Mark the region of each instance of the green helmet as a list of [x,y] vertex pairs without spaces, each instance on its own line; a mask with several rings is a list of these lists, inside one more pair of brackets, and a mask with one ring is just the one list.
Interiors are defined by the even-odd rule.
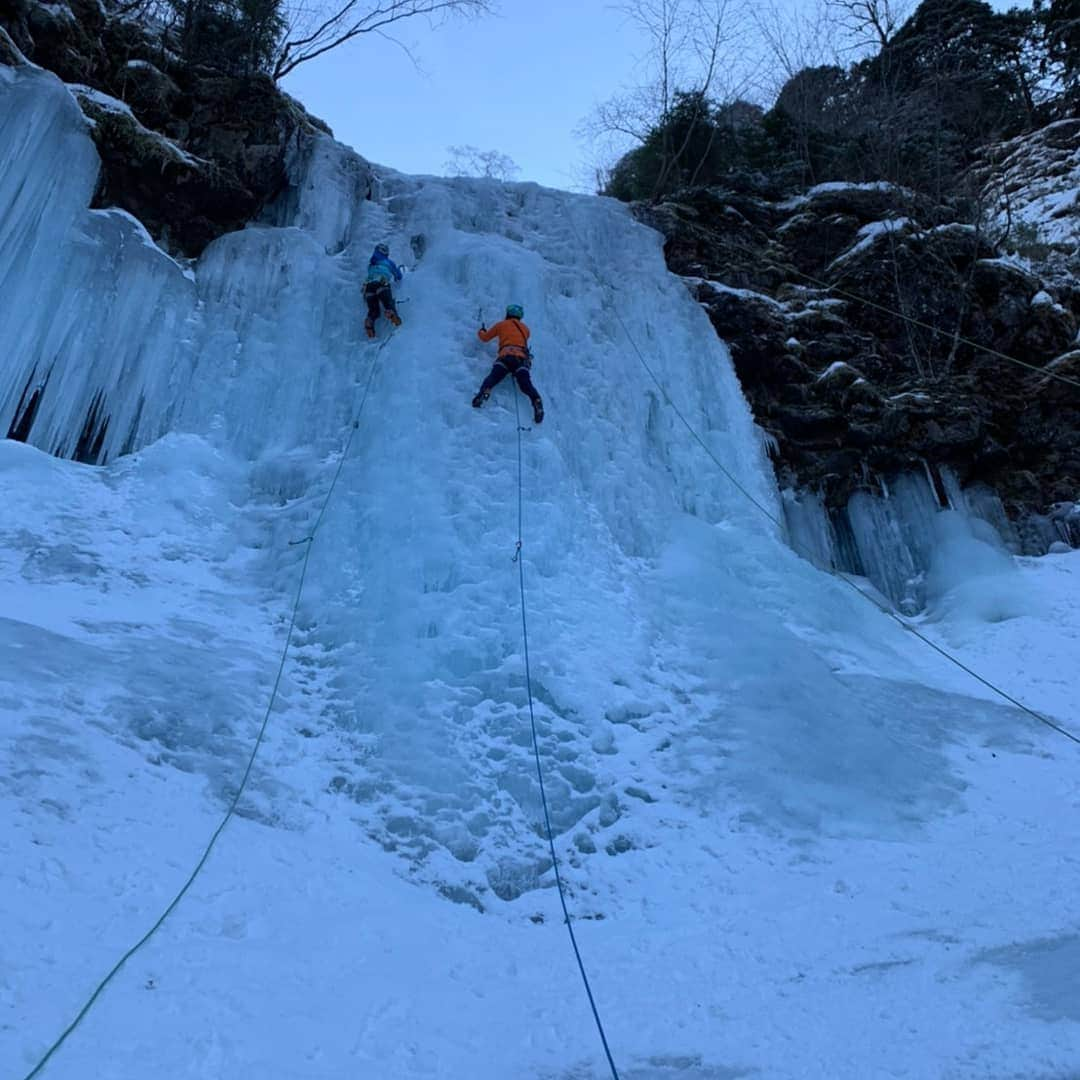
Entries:
[[507,305],[506,312],[506,318],[522,319],[524,314],[522,305],[514,303]]

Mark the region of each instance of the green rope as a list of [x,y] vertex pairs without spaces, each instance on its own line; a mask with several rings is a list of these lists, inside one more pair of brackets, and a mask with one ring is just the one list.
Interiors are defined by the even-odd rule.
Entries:
[[790,265],[790,270],[796,275],[823,289],[880,312],[901,320],[939,336],[947,337],[991,356],[1045,377],[1080,389],[1080,380],[1050,370],[1022,360],[989,346],[981,344],[965,336],[947,331],[922,320],[895,310],[886,305],[871,300],[800,270],[796,267]]
[[372,361],[367,380],[336,470],[310,534],[292,545],[306,544],[288,629],[268,704],[255,742],[239,785],[222,819],[214,831],[195,867],[161,915],[140,939],[126,951],[99,983],[75,1017],[48,1049],[24,1080],[31,1080],[40,1075],[51,1059],[80,1024],[121,969],[151,939],[181,902],[206,864],[220,836],[233,816],[249,780],[256,757],[264,739],[283,675],[300,604],[314,540],[319,529],[349,453],[372,383],[379,355],[392,336],[392,332],[379,346]]
[[[841,581],[949,662],[1007,702],[1050,729],[1080,746],[1080,737],[1025,704],[968,666],[922,633],[918,629],[892,609],[883,605],[847,574],[834,568],[826,568],[829,574]],[[800,551],[795,540],[777,517],[752,495],[722,463],[675,403],[638,346],[613,299],[611,305],[617,321],[639,360],[665,400],[691,435],[720,471],[745,498],[786,535],[796,553],[812,562],[805,550]],[[1053,374],[966,339],[960,339],[991,354],[1047,375]],[[595,267],[589,267],[601,288],[611,291]],[[581,236],[571,219],[571,228],[577,238],[580,250],[585,250]],[[871,306],[881,307],[852,294],[846,294]],[[930,325],[909,319],[917,325],[934,330]],[[1067,377],[1053,376],[1064,382],[1075,382]],[[889,312],[900,318],[907,318],[899,313]],[[817,281],[809,275],[801,274],[809,280]]]
[[[865,599],[943,657],[1006,701],[1049,728],[1080,745],[1079,737],[1023,703],[984,677],[980,675],[946,650],[932,641],[896,612],[880,603],[847,574],[837,569],[827,567],[827,572],[843,582]],[[695,439],[721,471],[747,499],[775,525],[784,530],[794,549],[804,557],[809,558],[805,550],[799,552],[795,541],[776,516],[764,507],[719,461],[672,400],[639,350],[617,309],[615,309],[616,318],[645,368],[679,418]]]

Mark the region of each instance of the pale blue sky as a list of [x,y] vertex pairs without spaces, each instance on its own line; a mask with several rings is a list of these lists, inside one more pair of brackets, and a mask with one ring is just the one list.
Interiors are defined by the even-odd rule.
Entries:
[[[521,168],[520,178],[556,187],[580,186],[587,158],[573,132],[592,109],[635,78],[635,60],[645,48],[621,13],[602,0],[499,0],[500,14],[478,20],[452,20],[432,30],[422,18],[399,22],[399,38],[413,50],[422,70],[393,42],[370,34],[302,66],[284,82],[284,88],[333,127],[336,137],[370,160],[410,173],[443,173],[450,145],[467,144],[508,154]],[[1014,0],[990,0],[998,10],[1031,4]],[[787,0],[794,8],[801,0]]]
[[368,158],[410,173],[442,173],[449,145],[468,144],[509,154],[521,168],[521,177],[564,188],[572,184],[571,168],[581,155],[571,132],[596,103],[610,96],[633,71],[631,51],[640,47],[621,15],[596,0],[501,0],[499,15],[474,20],[454,19],[431,31],[420,18],[398,24],[401,39],[414,49],[421,71],[397,45],[369,34],[300,68],[284,82],[284,88],[331,125],[337,137]]

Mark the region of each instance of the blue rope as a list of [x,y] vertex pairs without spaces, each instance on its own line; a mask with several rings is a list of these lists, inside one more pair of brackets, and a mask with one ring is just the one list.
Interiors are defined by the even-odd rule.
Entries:
[[520,412],[519,394],[516,385],[513,390],[517,428],[518,486],[518,535],[514,558],[518,568],[526,682],[533,749],[543,809],[546,832],[562,911],[578,967],[613,1080],[619,1080],[618,1074],[580,952],[566,900],[554,843],[539,748],[532,690],[527,625],[524,562],[522,556],[523,534],[523,474],[522,431]]
[[222,819],[214,831],[192,872],[157,920],[143,936],[124,953],[100,982],[75,1017],[48,1049],[24,1080],[32,1080],[40,1074],[54,1055],[80,1024],[108,986],[123,967],[153,936],[177,907],[191,887],[207,862],[220,836],[233,816],[248,783],[256,757],[263,742],[282,678],[301,600],[313,543],[337,484],[352,444],[372,383],[379,355],[392,336],[392,332],[379,346],[372,361],[365,387],[337,467],[310,534],[299,541],[291,541],[291,545],[306,545],[286,638],[269,701],[256,739],[239,786]]

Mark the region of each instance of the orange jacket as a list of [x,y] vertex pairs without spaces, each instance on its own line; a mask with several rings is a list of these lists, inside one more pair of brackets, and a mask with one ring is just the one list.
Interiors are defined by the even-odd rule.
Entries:
[[506,318],[487,329],[478,330],[478,335],[481,341],[488,342],[497,336],[499,340],[499,349],[498,356],[510,355],[520,358],[528,358],[529,354],[527,343],[530,336],[530,330],[521,320]]

